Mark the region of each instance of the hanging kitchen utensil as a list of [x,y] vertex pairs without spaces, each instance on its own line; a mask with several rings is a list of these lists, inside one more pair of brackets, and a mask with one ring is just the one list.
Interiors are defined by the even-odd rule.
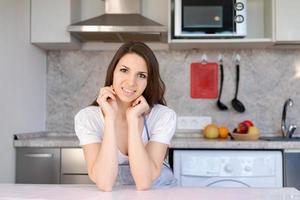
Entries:
[[235,95],[234,99],[232,99],[231,103],[234,109],[238,112],[243,113],[245,111],[245,107],[241,101],[237,99],[239,86],[240,67],[240,57],[238,54],[236,57],[236,88]]
[[218,94],[218,64],[216,63],[208,63],[206,59],[202,59],[202,62],[198,63],[193,63],[191,64],[190,75],[191,80],[190,81],[190,94],[192,98],[199,98],[212,99],[217,98]]
[[222,103],[220,99],[221,99],[223,84],[224,77],[223,62],[223,55],[219,55],[219,59],[220,75],[220,85],[218,99],[216,105],[217,103],[217,106],[221,111],[228,110],[228,107],[223,103]]

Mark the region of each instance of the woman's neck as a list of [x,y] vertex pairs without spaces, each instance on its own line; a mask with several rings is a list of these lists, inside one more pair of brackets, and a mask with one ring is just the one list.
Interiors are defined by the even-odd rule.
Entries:
[[117,97],[118,109],[118,117],[120,117],[122,119],[126,119],[126,110],[129,109],[127,108],[131,106],[131,103],[127,103],[122,101]]

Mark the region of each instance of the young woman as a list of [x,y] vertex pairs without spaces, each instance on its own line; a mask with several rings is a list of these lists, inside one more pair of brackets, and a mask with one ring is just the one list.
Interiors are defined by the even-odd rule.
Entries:
[[156,57],[150,48],[142,42],[129,42],[122,45],[114,56],[108,68],[105,83],[105,87],[101,88],[98,96],[92,105],[81,110],[75,117],[75,131],[80,141],[84,154],[90,179],[103,191],[111,191],[116,182],[119,184],[135,184],[137,190],[144,190],[149,188],[175,185],[176,181],[169,167],[164,161],[168,146],[175,131],[176,123],[176,115],[174,111],[167,107],[164,98],[165,86],[159,75],[159,66]]

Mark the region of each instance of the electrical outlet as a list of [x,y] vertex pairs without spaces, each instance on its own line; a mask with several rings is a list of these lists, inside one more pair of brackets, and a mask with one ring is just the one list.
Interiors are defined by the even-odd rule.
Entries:
[[177,130],[199,130],[204,129],[205,126],[211,123],[211,117],[203,116],[178,116],[177,119]]

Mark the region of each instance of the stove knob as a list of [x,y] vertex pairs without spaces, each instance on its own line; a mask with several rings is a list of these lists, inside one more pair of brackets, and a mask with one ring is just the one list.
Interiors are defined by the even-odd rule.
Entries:
[[244,169],[246,172],[249,172],[253,169],[249,166],[245,166]]
[[230,173],[234,170],[233,169],[231,165],[229,164],[227,164],[224,169],[226,171],[224,172]]

